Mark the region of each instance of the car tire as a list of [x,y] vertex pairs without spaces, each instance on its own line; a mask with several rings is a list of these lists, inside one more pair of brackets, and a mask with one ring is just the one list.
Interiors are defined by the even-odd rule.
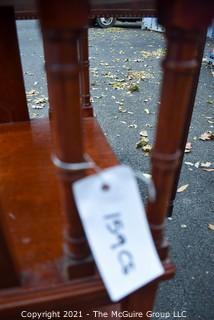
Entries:
[[116,22],[116,18],[110,17],[97,17],[96,20],[97,25],[102,28],[106,28],[114,26],[115,22]]

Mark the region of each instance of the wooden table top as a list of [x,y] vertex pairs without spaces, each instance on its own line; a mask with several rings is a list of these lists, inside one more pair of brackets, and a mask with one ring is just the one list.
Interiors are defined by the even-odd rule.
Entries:
[[[110,16],[151,16],[155,15],[156,9],[155,0],[131,0],[133,1],[127,0],[90,0],[90,17],[103,16],[103,15]],[[0,0],[0,6],[14,6],[17,18],[31,18],[37,15],[36,0]]]

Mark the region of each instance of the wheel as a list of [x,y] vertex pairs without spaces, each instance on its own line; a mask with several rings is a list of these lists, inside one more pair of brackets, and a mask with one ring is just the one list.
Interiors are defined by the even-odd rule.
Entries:
[[99,27],[104,28],[112,27],[115,23],[116,22],[116,18],[110,17],[99,17],[97,18],[96,19],[96,23],[97,23]]

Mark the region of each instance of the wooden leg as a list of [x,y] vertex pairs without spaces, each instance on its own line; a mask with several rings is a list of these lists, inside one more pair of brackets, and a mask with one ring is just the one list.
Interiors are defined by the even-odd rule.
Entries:
[[93,108],[91,104],[90,97],[90,88],[89,67],[89,59],[88,54],[89,56],[88,49],[88,29],[86,28],[82,31],[80,39],[80,58],[82,67],[81,74],[81,94],[82,102],[81,100],[83,111],[83,115],[86,116],[93,116]]
[[86,26],[88,18],[87,2],[83,1],[79,5],[79,1],[52,1],[51,7],[48,1],[41,0],[39,4],[40,11],[42,32],[44,41],[46,68],[48,79],[48,88],[51,107],[53,111],[52,116],[52,131],[54,146],[55,166],[56,164],[60,184],[62,203],[66,217],[65,240],[64,247],[66,256],[81,263],[90,255],[89,250],[82,226],[75,204],[72,192],[72,183],[79,178],[84,176],[84,171],[75,171],[63,169],[63,164],[67,164],[80,163],[85,161],[83,153],[82,118],[81,105],[81,81],[82,68],[79,50],[79,43],[83,30]]
[[[198,6],[194,6],[194,0],[190,3],[183,1],[171,1],[159,0],[159,19],[166,29],[167,47],[167,52],[166,57],[163,63],[163,77],[161,93],[161,99],[156,134],[156,139],[152,156],[152,175],[157,194],[155,203],[148,202],[148,216],[153,234],[160,254],[161,254],[164,239],[163,236],[163,230],[165,219],[167,215],[173,187],[181,161],[182,152],[181,147],[184,143],[184,138],[188,129],[189,125],[193,99],[196,87],[196,81],[200,68],[200,54],[201,56],[203,38],[210,18],[205,16],[204,22],[201,25],[198,20],[200,17],[200,11],[204,9],[203,5]],[[195,18],[190,22],[188,17],[190,13]]]
[[18,45],[18,40],[16,30],[15,17],[14,12],[12,7],[0,7],[0,37],[1,41],[0,60],[0,105],[0,123],[6,122],[21,121],[29,120],[25,91],[20,57]]
[[[151,312],[153,309],[155,299],[155,295],[157,290],[157,282],[152,282],[152,283],[139,290],[132,294],[121,303],[121,310],[127,311],[131,313],[136,312],[141,312],[143,316],[142,318],[145,319],[151,319]],[[135,316],[132,318],[141,318],[136,316]]]
[[182,166],[185,148],[187,141],[189,130],[189,128],[191,121],[193,109],[196,95],[198,83],[200,72],[200,68],[203,56],[204,48],[206,40],[206,29],[205,32],[201,33],[200,38],[200,40],[198,48],[198,54],[197,58],[198,64],[198,69],[195,75],[195,79],[194,79],[192,92],[187,116],[184,130],[180,148],[181,152],[181,157],[179,165],[177,169],[177,170],[173,184],[171,199],[169,204],[168,213],[167,215],[171,218],[173,210],[174,205],[174,201],[176,196],[177,188],[179,180],[181,170]]
[[[161,93],[161,100],[158,118],[155,143],[151,158],[152,166],[152,176],[156,191],[156,200],[153,202],[149,201],[147,207],[147,214],[153,236],[160,258],[163,263],[168,260],[168,246],[164,238],[164,226],[172,194],[173,187],[175,185],[181,163],[181,159],[182,151],[185,147],[188,130],[191,118],[192,109],[195,96],[200,67],[206,27],[202,25],[196,33],[193,25],[189,26],[187,21],[183,18],[187,8],[183,0],[181,6],[177,6],[179,1],[172,2],[159,0],[159,17],[166,29],[167,47],[166,57],[163,63],[163,77]],[[146,297],[147,304],[145,309],[141,309],[142,297],[146,290],[131,296],[128,300],[132,299],[130,305],[132,309],[140,309],[146,311],[151,310],[154,302],[155,292],[157,288],[157,281],[150,285]],[[198,28],[198,21],[196,21],[196,28]]]

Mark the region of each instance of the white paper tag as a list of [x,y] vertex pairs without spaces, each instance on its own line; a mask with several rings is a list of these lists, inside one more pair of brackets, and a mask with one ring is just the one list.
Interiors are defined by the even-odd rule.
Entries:
[[[87,238],[93,255],[103,281],[112,301],[116,302],[146,284],[163,274],[164,270],[157,254],[150,231],[133,170],[129,167],[124,165],[119,165],[103,171],[99,174],[87,177],[74,183],[73,188],[75,199]],[[106,191],[102,187],[104,184],[109,187]]]

